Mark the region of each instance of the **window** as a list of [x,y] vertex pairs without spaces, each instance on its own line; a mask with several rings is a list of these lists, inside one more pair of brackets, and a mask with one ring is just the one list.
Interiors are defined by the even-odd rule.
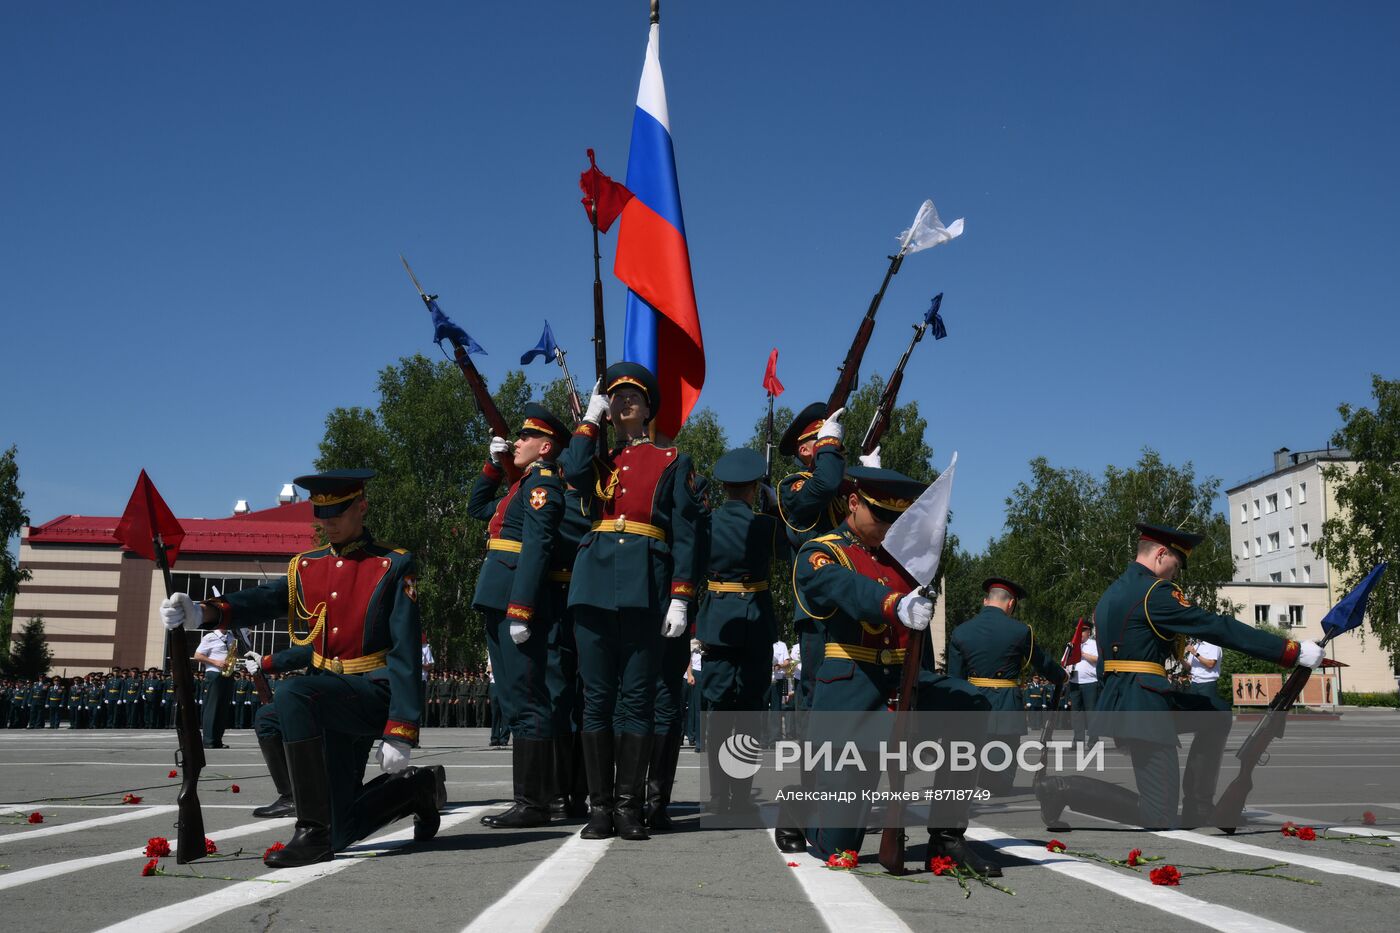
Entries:
[[1267,624],[1269,621],[1269,614],[1270,606],[1267,604],[1256,604],[1255,609],[1255,624]]
[[[221,595],[259,586],[264,581],[260,579],[216,576],[204,576],[193,573],[173,573],[172,582],[176,591],[187,593],[196,600],[214,598],[216,590]],[[290,647],[285,610],[275,618],[266,619],[251,626],[250,641],[254,649],[263,654],[269,654]]]
[[1301,605],[1290,605],[1288,611],[1288,624],[1292,627],[1302,627],[1304,624],[1303,615],[1304,607]]
[[1278,494],[1271,494],[1266,497],[1265,504],[1265,510],[1266,514],[1272,514],[1278,510]]
[[1290,568],[1288,572],[1289,574],[1289,583],[1297,583],[1297,572],[1296,568]]
[[1256,556],[1262,555],[1264,551],[1261,538],[1255,537],[1255,547],[1254,549]]
[[1240,504],[1240,521],[1243,523],[1248,520],[1248,504],[1243,502]]
[[1304,565],[1303,570],[1303,583],[1311,583],[1311,570],[1310,565]]
[[1288,509],[1292,507],[1292,487],[1286,487],[1283,492],[1283,508]]
[[1270,574],[1270,581],[1276,583],[1282,582],[1282,572],[1274,572]]
[[1260,499],[1254,499],[1252,512],[1253,518],[1258,519],[1260,516]]
[[1277,551],[1280,547],[1280,532],[1273,532],[1268,535],[1268,551],[1271,553]]
[[1287,530],[1287,543],[1290,548],[1295,546],[1294,530],[1291,525]]
[[1250,554],[1248,539],[1246,539],[1242,542],[1241,551],[1241,558],[1249,558]]
[[1300,482],[1298,488],[1298,501],[1300,505],[1307,502],[1307,491],[1305,482]]
[[1301,525],[1301,544],[1306,545],[1310,544],[1309,529],[1308,524],[1305,523]]

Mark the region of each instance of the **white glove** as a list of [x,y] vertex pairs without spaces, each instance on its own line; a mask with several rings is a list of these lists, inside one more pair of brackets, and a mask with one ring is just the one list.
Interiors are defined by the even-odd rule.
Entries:
[[394,774],[403,771],[408,765],[410,759],[411,749],[409,745],[398,740],[387,738],[382,740],[376,751],[376,759],[384,773]]
[[243,665],[247,673],[251,675],[256,674],[261,668],[261,657],[257,652],[251,651],[245,652]]
[[917,593],[910,593],[901,598],[897,606],[897,615],[901,622],[909,629],[917,631],[927,629],[930,623],[933,612],[933,604],[931,600]]
[[881,468],[880,448],[878,445],[869,455],[861,455],[857,458],[862,466],[873,468]]
[[1313,641],[1302,641],[1299,646],[1298,665],[1313,669],[1320,666],[1325,657],[1325,650]]
[[525,622],[512,620],[510,624],[509,629],[509,634],[513,642],[518,645],[523,643],[528,640],[531,634],[528,626]]
[[839,419],[844,415],[846,409],[842,407],[831,413],[824,421],[817,434],[817,440],[830,437],[835,438],[838,442],[842,442],[844,438],[844,427],[839,423]]
[[685,600],[677,598],[672,598],[662,627],[662,635],[667,638],[676,638],[684,634],[687,628],[687,604]]
[[608,413],[609,405],[607,397],[601,393],[601,379],[599,379],[593,388],[585,415],[583,420],[597,425],[601,424],[603,417]]
[[489,447],[489,454],[491,462],[495,464],[500,465],[510,451],[512,445],[502,437],[492,436]]
[[186,593],[177,593],[161,602],[160,615],[166,630],[173,630],[182,626],[197,629],[203,620],[203,610]]

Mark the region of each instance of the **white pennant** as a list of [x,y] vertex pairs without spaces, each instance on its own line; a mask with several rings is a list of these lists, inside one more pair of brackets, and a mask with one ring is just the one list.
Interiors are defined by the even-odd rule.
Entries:
[[947,227],[943,226],[932,200],[926,200],[918,210],[912,226],[900,234],[902,253],[912,253],[936,246],[959,236],[963,233],[965,219],[959,218]]

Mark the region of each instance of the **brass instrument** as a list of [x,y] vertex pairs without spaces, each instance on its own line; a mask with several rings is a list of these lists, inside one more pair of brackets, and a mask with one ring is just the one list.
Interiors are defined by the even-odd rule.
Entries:
[[228,652],[226,659],[220,673],[222,677],[229,678],[235,675],[240,658],[235,649],[236,643],[231,634],[226,634],[226,645]]

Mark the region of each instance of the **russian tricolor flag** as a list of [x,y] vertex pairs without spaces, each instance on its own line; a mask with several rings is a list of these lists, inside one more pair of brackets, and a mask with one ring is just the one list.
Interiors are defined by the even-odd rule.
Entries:
[[661,411],[653,413],[656,432],[673,438],[699,398],[705,375],[705,358],[681,206],[663,79],[659,58],[659,25],[652,23],[637,100],[625,186],[635,195],[622,211],[614,272],[628,287],[623,358],[646,366],[657,378],[662,399]]

